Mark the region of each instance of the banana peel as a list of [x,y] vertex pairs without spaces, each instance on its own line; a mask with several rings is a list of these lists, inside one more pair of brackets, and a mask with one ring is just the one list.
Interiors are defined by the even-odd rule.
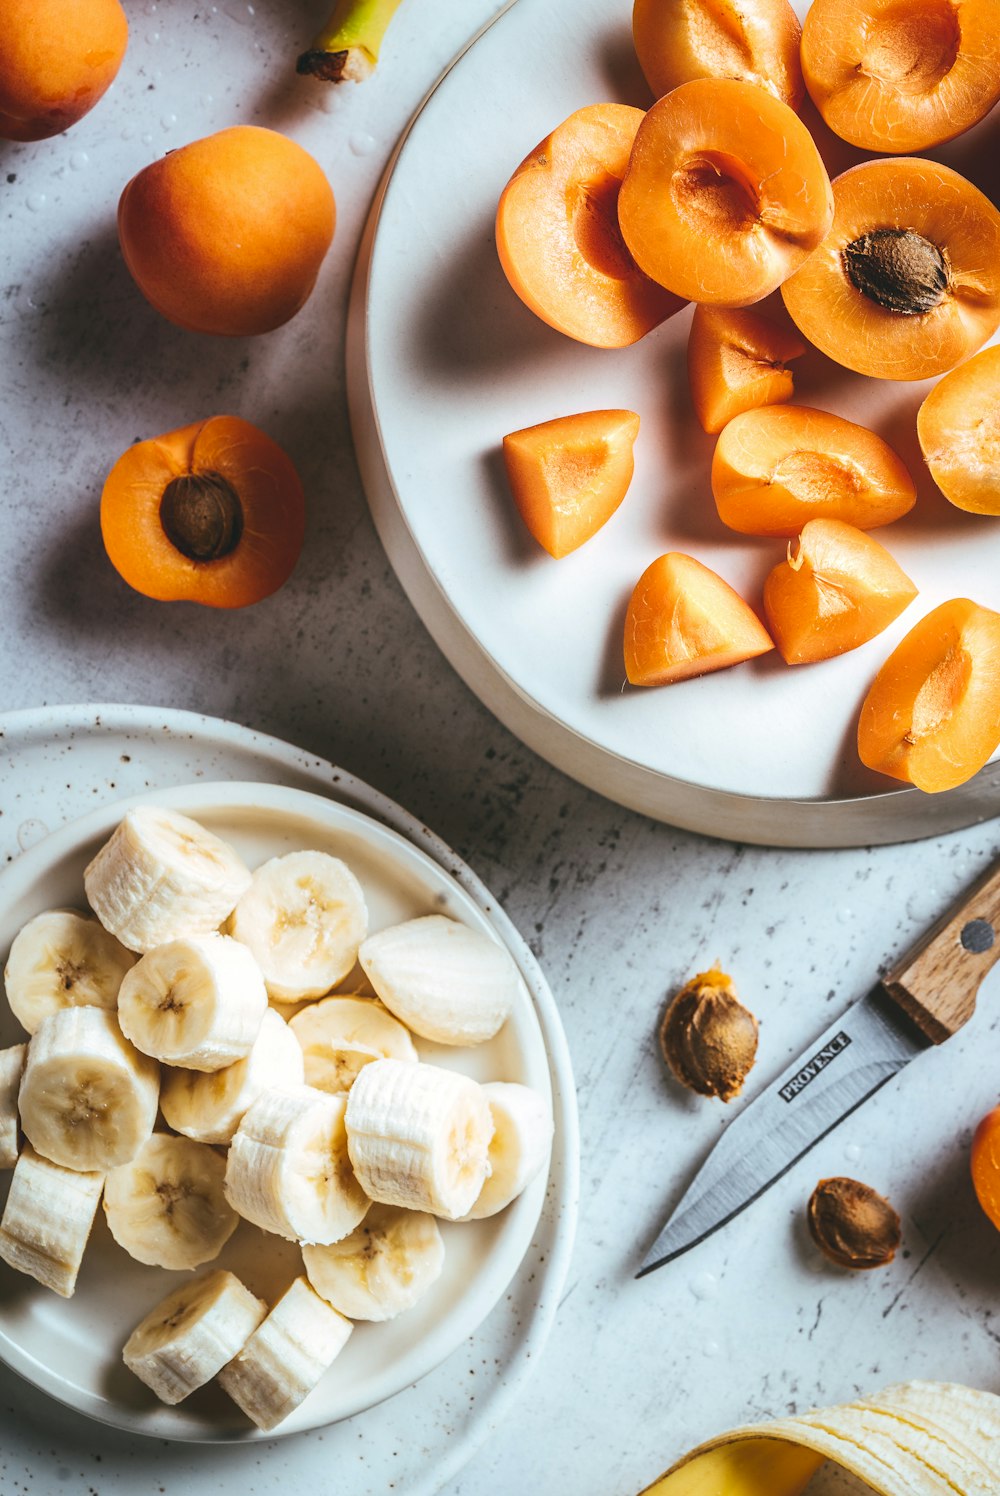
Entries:
[[338,0],[329,20],[310,48],[299,57],[296,70],[300,74],[312,76],[328,82],[362,81],[373,73],[377,64],[383,39],[391,21],[402,0]]

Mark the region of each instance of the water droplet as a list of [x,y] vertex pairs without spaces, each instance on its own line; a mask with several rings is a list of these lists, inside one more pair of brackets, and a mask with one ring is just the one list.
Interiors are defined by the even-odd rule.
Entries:
[[336,113],[344,106],[346,89],[336,85],[327,85],[322,90],[319,100],[319,104],[322,111],[328,114]]
[[690,1290],[696,1298],[702,1300],[714,1299],[718,1296],[719,1286],[717,1278],[711,1272],[702,1272],[690,1282]]
[[89,155],[84,151],[77,151],[70,159],[70,165],[73,170],[80,171],[85,170],[89,164]]
[[714,1340],[708,1340],[703,1347],[704,1354],[708,1357],[717,1357],[721,1352],[721,1346],[719,1342]]
[[40,820],[32,818],[22,823],[17,832],[18,843],[23,851],[43,840],[49,833],[49,829],[45,823]]
[[148,132],[144,132],[141,137],[142,144],[151,145],[153,141],[152,133]]
[[247,4],[247,12],[251,17],[255,15],[255,7],[251,4]]
[[838,910],[837,917],[838,921],[843,924],[849,924],[853,918],[853,912],[849,907],[844,907]]
[[30,211],[35,212],[39,212],[43,210],[47,201],[45,193],[31,193],[27,199],[27,206]]
[[905,911],[908,917],[915,922],[925,923],[940,911],[940,897],[936,889],[923,889],[910,896],[905,905]]
[[157,30],[148,34],[148,41],[153,44],[160,43],[161,35]]
[[349,147],[352,153],[358,156],[368,155],[374,150],[376,142],[373,136],[362,131],[351,136],[349,142]]
[[172,113],[163,116],[160,121],[162,128],[166,131],[173,129],[177,124],[177,115]]
[[135,132],[133,126],[125,126],[121,132],[121,136],[122,140],[127,141],[131,140],[134,136]]
[[211,93],[207,93],[202,96],[202,102],[207,105],[211,105],[214,101],[214,97]]
[[855,1163],[859,1161],[862,1156],[862,1148],[856,1144],[852,1143],[845,1146],[844,1153],[845,1158],[850,1162]]

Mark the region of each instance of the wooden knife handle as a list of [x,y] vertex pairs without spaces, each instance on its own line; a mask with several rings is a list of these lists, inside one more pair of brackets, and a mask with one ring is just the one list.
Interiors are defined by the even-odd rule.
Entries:
[[979,984],[1000,957],[1000,864],[994,864],[885,976],[882,984],[889,997],[917,1024],[931,1043],[940,1044],[957,1032],[974,1015]]

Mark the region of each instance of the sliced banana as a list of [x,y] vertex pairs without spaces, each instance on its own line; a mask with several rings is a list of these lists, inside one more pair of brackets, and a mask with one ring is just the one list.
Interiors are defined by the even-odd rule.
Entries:
[[35,1149],[47,1158],[69,1169],[104,1172],[131,1160],[151,1134],[156,1119],[159,1085],[159,1066],[125,1039],[113,1014],[96,1007],[66,1008],[43,1019],[30,1041],[18,1099],[22,1130]]
[[200,1142],[227,1146],[252,1102],[268,1088],[301,1085],[304,1080],[304,1059],[301,1046],[289,1027],[275,1010],[267,1008],[258,1035],[247,1057],[218,1071],[204,1072],[178,1068],[165,1069],[161,1083],[160,1106],[164,1119],[175,1131]]
[[466,1219],[480,1219],[494,1215],[511,1203],[539,1173],[549,1158],[553,1133],[551,1109],[545,1099],[530,1087],[514,1083],[493,1082],[481,1086],[489,1105],[494,1129],[489,1148],[490,1171],[481,1191]]
[[290,1027],[304,1052],[306,1083],[333,1094],[349,1091],[362,1067],[375,1059],[386,1058],[415,1062],[418,1058],[412,1039],[404,1026],[391,1016],[378,1000],[364,997],[335,995],[304,1007],[290,1021]]
[[221,1386],[256,1425],[266,1432],[274,1428],[299,1406],[316,1385],[348,1341],[354,1325],[317,1295],[304,1276],[296,1279],[238,1353],[218,1376]]
[[416,1305],[441,1274],[446,1250],[434,1216],[397,1207],[375,1204],[359,1227],[343,1241],[327,1246],[303,1246],[303,1257],[310,1282],[323,1299],[353,1320],[386,1321]]
[[509,1015],[521,988],[518,970],[506,948],[490,937],[444,916],[430,915],[383,930],[365,940],[359,951],[360,963],[382,1003],[415,1034],[447,1045],[474,1045],[494,1037]]
[[372,1199],[457,1220],[466,1215],[479,1196],[488,1173],[488,1152],[493,1129],[490,1107],[481,1087],[467,1076],[432,1065],[387,1059],[371,1062],[361,1070],[347,1098],[346,1121],[350,1159],[360,1186]]
[[233,1273],[220,1268],[173,1291],[146,1316],[127,1339],[123,1351],[123,1361],[164,1403],[175,1405],[214,1377],[243,1347],[268,1312],[265,1303],[252,1294]]
[[18,1158],[0,1225],[0,1257],[17,1271],[27,1274],[65,1298],[72,1296],[104,1181],[104,1174],[66,1169],[41,1156],[28,1143]]
[[345,1100],[305,1085],[267,1090],[250,1106],[233,1138],[228,1154],[225,1183],[226,1197],[239,1214],[264,1229],[291,1240],[330,1243],[348,1234],[363,1218],[371,1204],[351,1170],[344,1122]]
[[132,951],[145,952],[180,937],[209,933],[223,924],[250,883],[251,874],[233,848],[190,818],[164,808],[141,804],[130,810],[84,872],[86,896],[102,925]]
[[113,1237],[131,1257],[148,1265],[177,1270],[195,1268],[215,1258],[238,1225],[238,1217],[226,1201],[223,1188],[226,1161],[210,1146],[164,1133],[154,1133],[130,1162],[108,1172],[102,1205]]
[[4,972],[6,994],[11,1011],[30,1035],[34,1033],[43,1017],[70,1006],[95,1006],[115,1011],[120,983],[137,958],[95,919],[71,910],[61,909],[43,912],[27,922],[14,939]]
[[359,947],[367,932],[367,910],[361,885],[344,862],[319,851],[297,851],[273,858],[255,870],[249,889],[244,893],[228,921],[227,932],[251,948],[262,970],[271,997],[288,1002],[324,995],[346,976],[355,964]]
[[0,1051],[0,1169],[13,1168],[17,1162],[19,1147],[18,1093],[27,1055],[27,1044],[19,1044]]
[[216,1071],[248,1057],[268,1006],[266,989],[257,964],[246,946],[224,935],[213,933],[173,940],[147,953],[124,978],[117,1003],[122,1032],[142,1051],[171,1065],[207,1072]]

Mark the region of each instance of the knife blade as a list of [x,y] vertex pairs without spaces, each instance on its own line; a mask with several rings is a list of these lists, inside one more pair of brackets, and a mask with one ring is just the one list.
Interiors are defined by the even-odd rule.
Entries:
[[919,1054],[951,1037],[974,1014],[979,984],[1000,955],[1000,864],[992,865],[864,998],[858,1001],[731,1122],[651,1246],[636,1276],[645,1276],[698,1244],[756,1200],[812,1147]]

